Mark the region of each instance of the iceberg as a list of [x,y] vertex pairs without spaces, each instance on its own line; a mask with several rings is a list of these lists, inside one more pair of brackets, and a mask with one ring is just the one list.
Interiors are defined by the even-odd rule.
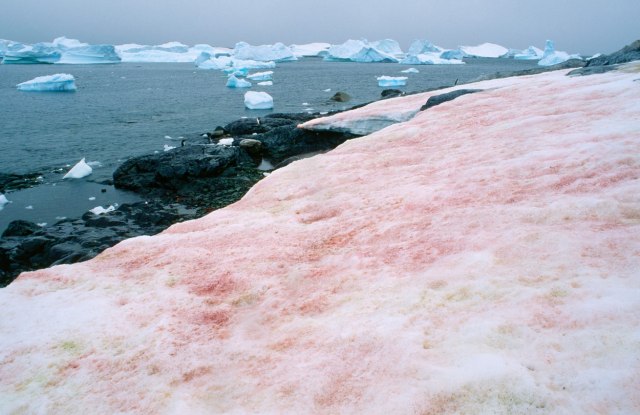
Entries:
[[6,197],[5,195],[0,193],[0,210],[2,210],[3,209],[5,205],[9,203],[9,201]]
[[264,45],[254,46],[244,42],[238,42],[235,46],[232,54],[235,58],[243,60],[265,61],[284,62],[298,60],[290,48],[281,43],[277,43],[273,45]]
[[327,56],[323,59],[326,61],[343,61],[362,62],[367,63],[374,62],[397,63],[398,59],[395,57],[379,50],[372,46],[366,41],[351,39],[340,45],[334,45],[329,48]]
[[259,109],[273,109],[273,98],[269,94],[265,92],[260,92],[250,91],[244,94],[244,103],[246,108],[254,110]]
[[92,174],[92,168],[85,162],[85,158],[82,158],[79,162],[68,171],[63,177],[63,179],[79,179],[87,176]]
[[259,81],[267,81],[272,79],[273,71],[266,71],[264,72],[258,72],[247,76],[247,78],[252,80]]
[[61,52],[50,44],[42,43],[38,43],[33,45],[25,45],[20,49],[7,50],[4,55],[3,60],[3,64],[52,64],[58,61],[61,56]]
[[247,88],[252,86],[251,82],[248,81],[244,79],[240,79],[235,76],[234,74],[230,75],[226,84],[227,87],[232,88]]
[[60,73],[52,75],[37,77],[31,80],[21,83],[16,86],[20,91],[41,92],[67,92],[76,90],[75,80],[72,75]]
[[392,39],[384,39],[382,40],[374,41],[369,44],[379,51],[383,52],[389,55],[396,56],[401,56],[404,54],[398,42]]
[[109,64],[121,62],[121,58],[117,53],[114,46],[103,44],[98,45],[91,45],[76,47],[63,51],[60,60],[55,63],[57,64]]
[[402,72],[400,73],[419,73],[419,70],[415,68],[409,68],[405,70],[400,71]]
[[411,44],[407,53],[409,55],[414,55],[436,53],[442,53],[443,49],[426,40],[414,40]]
[[440,54],[440,58],[444,59],[453,60],[461,60],[467,56],[462,50],[458,49],[455,49],[451,50],[443,50]]
[[273,82],[271,81],[265,81],[261,82],[258,82],[257,85],[266,86],[272,86],[273,84]]
[[318,57],[327,55],[328,49],[332,46],[328,43],[324,43],[316,42],[318,43],[300,44],[302,45],[293,44],[289,46],[294,56],[298,58],[303,57]]
[[223,69],[231,67],[232,63],[232,58],[223,56],[221,57],[216,57],[204,59],[209,53],[202,53],[196,61],[196,66],[200,69],[223,70]]
[[51,42],[52,46],[56,48],[64,51],[65,50],[89,46],[89,44],[81,42],[76,39],[71,39],[63,36],[54,39],[52,43]]
[[408,78],[406,77],[400,77],[380,76],[382,77],[377,77],[379,87],[405,86]]
[[460,50],[470,57],[493,58],[498,58],[508,54],[509,53],[509,49],[499,45],[491,43],[484,43],[477,46],[464,46],[460,47]]
[[464,64],[463,60],[455,59],[445,59],[441,57],[438,53],[424,53],[426,54],[411,55],[407,55],[404,59],[400,61],[400,64],[415,65],[430,65],[453,64]]
[[244,60],[235,58],[231,58],[231,66],[237,69],[247,69],[245,70],[254,69],[272,69],[276,67],[276,63],[273,61],[264,61],[248,60]]
[[544,52],[540,49],[534,46],[530,46],[530,47],[520,52],[513,54],[513,58],[517,60],[538,60],[543,58]]
[[202,52],[202,49],[190,48],[186,45],[179,42],[169,42],[164,44],[152,46],[148,45],[130,44],[117,45],[115,48],[123,62],[130,62],[143,63],[147,62],[170,63],[181,63],[194,62]]
[[246,77],[249,71],[247,68],[240,68],[240,69],[232,67],[229,67],[224,69],[225,74],[235,76],[239,78],[243,78]]
[[582,59],[578,54],[571,55],[566,52],[560,51],[556,51],[554,43],[552,40],[546,40],[545,48],[542,59],[538,63],[538,65],[543,66],[550,66],[562,63],[570,59]]

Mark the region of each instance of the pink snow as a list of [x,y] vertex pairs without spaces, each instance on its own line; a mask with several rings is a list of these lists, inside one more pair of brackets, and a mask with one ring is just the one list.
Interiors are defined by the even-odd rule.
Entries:
[[[158,236],[129,239],[88,262],[25,274],[0,292],[0,413],[315,414],[441,414],[476,413],[577,414],[640,413],[640,85],[637,73],[618,72],[571,78],[560,71],[536,76],[503,80],[501,86],[436,106],[403,123],[348,142],[329,153],[300,161],[272,173],[237,203],[198,220],[177,224]],[[391,108],[412,107],[414,96],[385,101]]]

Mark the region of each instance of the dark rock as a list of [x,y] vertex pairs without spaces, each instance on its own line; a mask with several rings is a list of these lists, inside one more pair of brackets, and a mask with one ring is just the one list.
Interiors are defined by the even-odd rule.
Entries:
[[640,60],[640,40],[637,40],[631,44],[626,46],[620,50],[611,54],[601,56],[588,60],[585,67],[571,71],[567,75],[571,76],[580,75],[584,76],[603,73],[618,69],[621,64],[636,60]]
[[396,97],[404,95],[403,91],[396,89],[386,89],[381,92],[381,98],[384,99]]
[[255,159],[261,158],[262,154],[262,142],[258,140],[252,139],[242,139],[238,145],[243,149]]
[[302,154],[294,156],[287,158],[279,163],[275,166],[274,170],[277,169],[284,167],[296,161],[302,160],[308,158],[321,154],[323,154],[327,151],[316,151],[318,152],[314,152]]
[[637,40],[614,53],[607,55],[603,55],[592,59],[587,62],[586,67],[602,66],[626,63],[636,60],[640,60],[640,40]]
[[42,229],[41,227],[34,223],[29,221],[23,220],[15,220],[10,222],[5,230],[2,235],[2,237],[21,236],[28,236]]
[[344,92],[337,92],[329,99],[338,102],[346,102],[350,100],[351,98],[352,97],[348,94]]
[[114,185],[119,188],[127,189],[147,194],[156,189],[165,189],[176,190],[192,179],[218,176],[227,168],[238,163],[241,155],[238,147],[214,145],[200,145],[198,146],[186,146],[162,153],[139,157],[128,160],[118,167],[114,173]]
[[463,95],[474,93],[483,91],[479,89],[460,89],[453,91],[438,95],[431,96],[427,101],[420,109],[420,112],[430,108],[455,99]]
[[223,127],[219,126],[218,126],[215,130],[207,135],[212,138],[220,138],[222,137],[227,133]]
[[23,189],[33,187],[39,183],[38,177],[40,177],[42,173],[18,174],[4,173],[0,173],[0,193],[3,193],[7,191]]

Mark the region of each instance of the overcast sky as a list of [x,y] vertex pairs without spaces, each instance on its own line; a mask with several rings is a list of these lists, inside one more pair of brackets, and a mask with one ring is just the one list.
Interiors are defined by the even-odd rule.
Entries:
[[232,46],[240,39],[256,45],[281,41],[287,44],[320,41],[340,43],[349,38],[366,38],[370,40],[389,38],[397,40],[405,50],[413,39],[427,39],[445,48],[491,42],[514,48],[525,48],[532,44],[542,47],[546,38],[555,40],[558,49],[574,53],[612,52],[640,37],[640,0],[291,0],[235,1],[201,0],[0,0],[0,37],[27,43],[50,40],[63,35],[90,43],[129,43],[158,44],[170,41],[180,41],[187,44],[208,43],[217,46]]

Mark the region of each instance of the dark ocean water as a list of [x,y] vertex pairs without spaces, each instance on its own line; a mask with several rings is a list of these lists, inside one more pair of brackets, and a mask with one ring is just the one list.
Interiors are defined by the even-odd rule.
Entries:
[[[255,86],[250,90],[270,92],[274,99],[274,111],[253,111],[244,109],[243,96],[247,89],[225,88],[226,76],[220,72],[200,70],[189,64],[50,65],[0,65],[0,172],[7,173],[43,172],[42,184],[32,189],[10,192],[6,196],[12,202],[0,211],[0,233],[11,220],[19,218],[52,224],[60,216],[77,217],[94,206],[138,200],[136,196],[98,183],[110,177],[116,167],[126,158],[163,150],[164,145],[179,145],[181,136],[206,132],[243,116],[254,117],[273,112],[300,112],[309,107],[318,112],[342,109],[378,99],[381,91],[375,78],[382,75],[409,77],[408,86],[399,88],[408,92],[425,90],[444,85],[452,85],[457,78],[462,83],[499,71],[511,71],[534,67],[537,63],[502,59],[472,59],[465,65],[432,65],[416,66],[421,72],[417,74],[400,74],[410,66],[395,64],[372,64],[325,62],[318,59],[307,59],[296,62],[279,64],[274,70],[273,86]],[[78,89],[76,93],[32,93],[18,91],[14,85],[36,77],[56,73],[69,73],[75,76]],[[84,157],[90,162],[99,162],[91,176],[74,182],[61,181],[64,171]],[[337,90],[349,93],[353,99],[347,103],[336,103],[328,100]]]

